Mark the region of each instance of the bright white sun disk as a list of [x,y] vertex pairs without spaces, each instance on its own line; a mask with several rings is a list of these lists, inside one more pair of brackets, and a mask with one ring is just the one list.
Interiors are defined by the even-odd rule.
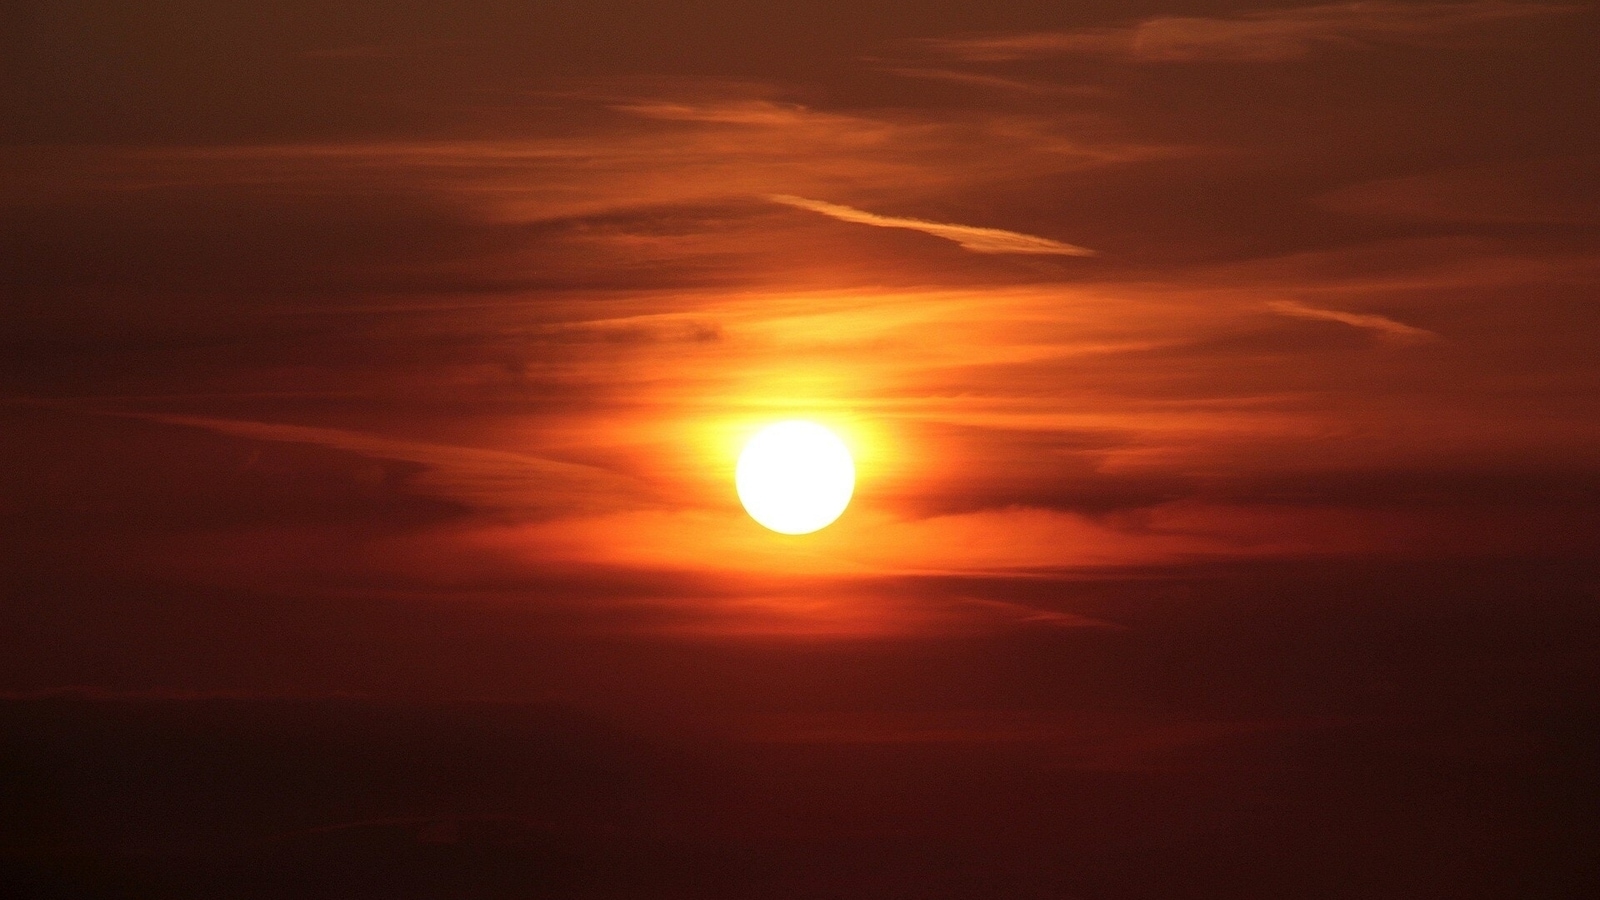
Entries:
[[853,459],[843,442],[829,429],[810,421],[792,420],[771,425],[757,433],[746,445],[736,467],[736,487],[743,506],[758,523],[774,531],[791,535],[815,532],[839,518],[851,499],[855,478]]

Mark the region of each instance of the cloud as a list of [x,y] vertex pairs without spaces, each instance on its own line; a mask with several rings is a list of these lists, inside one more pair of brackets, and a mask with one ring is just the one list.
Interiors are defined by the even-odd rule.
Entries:
[[1056,84],[949,69],[916,67],[900,67],[886,70],[893,74],[908,78],[952,83],[1024,94],[1047,96],[1100,97],[1110,96],[1111,91],[1104,87],[1095,85],[1074,85]]
[[1439,335],[1431,331],[1402,323],[1381,315],[1353,313],[1312,307],[1293,301],[1271,301],[1266,304],[1268,309],[1285,316],[1345,324],[1352,327],[1371,330],[1383,341],[1398,344],[1414,344],[1437,339]]
[[1317,199],[1321,205],[1337,212],[1398,217],[1417,221],[1497,225],[1503,224],[1586,225],[1600,223],[1600,180],[1593,174],[1600,170],[1600,156],[1578,155],[1451,168],[1357,183],[1339,188]]
[[1117,623],[1096,618],[1027,604],[982,597],[965,597],[965,602],[969,605],[992,614],[999,620],[1015,625],[1029,625],[1056,628],[1086,628],[1124,630],[1124,626]]
[[956,224],[937,223],[919,219],[883,216],[846,206],[789,195],[778,194],[767,197],[774,202],[819,213],[843,221],[880,227],[914,230],[955,242],[964,249],[982,254],[1026,254],[1088,256],[1097,255],[1093,250],[1041,237],[998,229]]
[[942,54],[971,61],[1000,61],[1067,55],[1107,56],[1141,62],[1278,62],[1304,57],[1320,45],[1370,42],[1419,43],[1443,34],[1495,22],[1572,13],[1583,8],[1574,4],[1510,2],[1499,0],[1415,4],[1380,0],[1253,11],[1225,17],[1155,17],[1120,26],[931,41],[927,43]]
[[626,477],[599,468],[504,451],[389,438],[351,430],[187,415],[122,413],[128,417],[164,424],[199,428],[228,436],[265,441],[307,444],[378,458],[411,462],[430,468],[415,482],[423,491],[471,505],[475,509],[529,512],[549,508],[602,510],[614,507],[621,496],[637,499],[641,489]]
[[[849,114],[756,99],[642,99],[626,102],[579,96],[571,102],[611,111],[603,129],[559,134],[517,134],[494,138],[152,146],[72,146],[50,155],[25,148],[0,149],[0,164],[16,176],[0,184],[0,202],[18,222],[17,205],[32,210],[45,203],[73,214],[76,223],[109,215],[114,225],[121,200],[136,195],[142,213],[155,203],[188,204],[158,221],[168,226],[192,220],[192,206],[211,203],[230,216],[245,203],[270,203],[280,216],[237,216],[221,224],[238,231],[259,221],[270,227],[290,211],[333,200],[335,211],[381,203],[426,202],[441,214],[470,216],[475,225],[526,224],[733,200],[776,193],[827,197],[849,189],[932,194],[949,187],[1009,179],[1027,179],[1188,154],[1189,148],[1134,141],[1076,120],[1068,127],[1047,117],[1008,114],[991,109]],[[393,208],[378,210],[385,222],[407,222],[413,215]],[[346,224],[339,234],[361,234],[375,229]],[[482,246],[477,236],[463,246]]]
[[828,117],[796,104],[784,104],[761,100],[732,100],[720,102],[678,102],[662,100],[651,100],[613,105],[612,109],[650,119],[672,121],[787,128],[806,125],[819,118],[830,118],[848,122],[846,117]]

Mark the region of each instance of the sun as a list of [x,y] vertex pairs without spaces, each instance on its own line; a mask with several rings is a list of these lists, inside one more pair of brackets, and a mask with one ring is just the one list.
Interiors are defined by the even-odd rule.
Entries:
[[769,529],[785,534],[794,535],[812,533],[834,522],[846,509],[854,490],[855,470],[851,454],[841,439],[830,430],[811,421],[791,420],[770,425],[753,436],[742,451],[736,467],[736,486],[741,502],[754,520]]

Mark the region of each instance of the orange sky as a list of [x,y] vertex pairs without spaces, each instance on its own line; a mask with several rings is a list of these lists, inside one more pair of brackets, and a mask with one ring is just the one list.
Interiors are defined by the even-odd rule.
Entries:
[[[1593,897],[1600,702],[1600,8],[1591,0],[984,0],[407,0],[19,0],[0,12],[0,896],[215,897],[997,898]],[[801,416],[833,426],[856,454],[855,500],[835,524],[806,537],[767,532],[740,509],[732,475],[742,441],[764,424]]]
[[[516,593],[554,572],[696,579],[709,593],[664,588],[651,602],[716,628],[812,631],[913,631],[952,621],[877,601],[859,584],[907,575],[1015,578],[1246,560],[1462,558],[1585,553],[1594,519],[1600,388],[1593,296],[1599,279],[1592,42],[1598,20],[1591,5],[1472,0],[1423,4],[934,8],[912,21],[884,9],[720,12],[682,18],[617,4],[583,14],[469,5],[445,18],[357,5],[331,20],[309,7],[268,17],[225,7],[30,9],[6,111],[6,412],[22,460],[55,473],[20,486],[13,504],[41,522],[26,551],[203,585],[275,584],[299,592]],[[808,416],[838,427],[859,456],[858,498],[836,527],[800,540],[762,531],[736,506],[730,470],[742,438],[765,421]],[[791,581],[817,579],[857,599],[814,615]],[[962,628],[994,621],[997,607],[973,602]],[[565,603],[530,589],[527,604]]]

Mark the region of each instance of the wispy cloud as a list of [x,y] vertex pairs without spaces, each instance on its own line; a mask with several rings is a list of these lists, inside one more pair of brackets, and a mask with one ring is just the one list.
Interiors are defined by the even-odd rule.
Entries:
[[999,229],[957,224],[939,223],[919,219],[885,216],[842,205],[782,194],[768,197],[773,202],[819,213],[842,221],[880,227],[914,230],[952,241],[968,251],[987,254],[1025,254],[1087,256],[1096,255],[1096,251],[1047,238]]
[[731,100],[719,102],[680,102],[661,100],[652,100],[612,105],[612,109],[650,119],[673,121],[771,127],[790,127],[807,124],[819,118],[829,118],[847,121],[846,117],[835,116],[829,117],[799,105],[777,103],[764,100]]
[[1600,156],[1588,154],[1449,168],[1346,185],[1317,199],[1318,204],[1337,212],[1397,217],[1425,221],[1464,224],[1508,224],[1585,225],[1600,223],[1600,184],[1593,176],[1600,168]]
[[1402,323],[1381,315],[1355,313],[1311,307],[1294,301],[1267,302],[1267,308],[1279,314],[1291,317],[1339,323],[1373,332],[1384,341],[1397,344],[1415,344],[1437,339],[1440,335],[1431,331]]
[[1112,93],[1106,88],[1094,85],[1057,84],[942,68],[910,67],[899,67],[886,70],[893,74],[908,78],[952,83],[1024,94],[1047,96],[1104,97]]
[[416,480],[423,491],[485,510],[528,512],[549,508],[602,510],[616,505],[619,496],[637,498],[641,488],[623,476],[599,468],[504,451],[398,439],[351,430],[187,415],[122,413],[126,416],[164,424],[198,428],[229,436],[262,441],[307,444],[377,458],[411,462],[428,467],[429,471]]
[[0,164],[17,176],[0,183],[0,203],[37,202],[41,196],[76,202],[135,190],[164,203],[226,191],[257,198],[280,190],[296,198],[317,198],[351,189],[365,196],[428,196],[497,223],[551,221],[676,205],[717,203],[780,192],[808,196],[835,196],[844,190],[936,192],[947,187],[1009,179],[1028,179],[1191,153],[1189,147],[1133,141],[1077,120],[1068,127],[1047,117],[1008,114],[991,110],[893,113],[872,117],[754,99],[641,99],[622,103],[605,97],[591,102],[612,112],[604,132],[474,139],[326,142],[140,147],[67,147],[50,157],[25,149],[0,150]]
[[934,41],[928,43],[944,55],[972,61],[999,61],[1065,55],[1124,57],[1137,62],[1276,62],[1304,57],[1319,45],[1390,42],[1418,43],[1483,24],[1575,12],[1583,7],[1574,4],[1510,2],[1506,0],[1472,0],[1468,2],[1408,3],[1377,0],[1247,12],[1225,17],[1156,17],[1118,26]]

